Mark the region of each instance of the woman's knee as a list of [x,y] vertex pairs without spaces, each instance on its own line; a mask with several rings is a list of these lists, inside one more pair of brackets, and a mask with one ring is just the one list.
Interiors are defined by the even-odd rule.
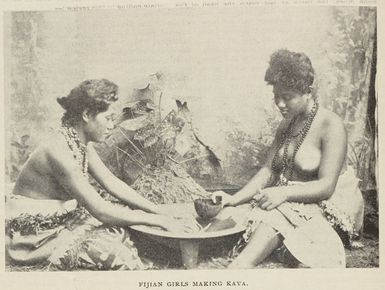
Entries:
[[282,240],[281,236],[277,230],[275,228],[268,224],[263,222],[260,222],[259,224],[253,232],[250,239],[252,239],[257,236],[259,239],[263,237],[264,239],[281,241]]

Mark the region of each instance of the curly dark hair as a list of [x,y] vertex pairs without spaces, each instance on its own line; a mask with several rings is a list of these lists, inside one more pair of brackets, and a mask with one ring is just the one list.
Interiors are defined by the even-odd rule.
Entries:
[[277,85],[289,89],[294,90],[300,93],[305,94],[310,93],[314,80],[314,71],[310,59],[303,53],[292,52],[286,49],[280,49],[272,54],[270,59],[269,66],[265,74],[265,81],[270,85]]
[[98,113],[107,111],[111,103],[117,100],[118,85],[106,79],[85,80],[76,87],[72,89],[68,96],[57,98],[57,101],[65,111],[62,118],[62,124],[66,126],[73,126],[77,124],[81,121],[82,115],[85,110],[93,116],[97,115]]

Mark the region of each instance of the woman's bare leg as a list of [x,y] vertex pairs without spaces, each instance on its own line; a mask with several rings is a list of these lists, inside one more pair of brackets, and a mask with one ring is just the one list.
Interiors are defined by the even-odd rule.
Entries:
[[228,267],[230,269],[247,269],[252,268],[256,265],[260,263],[268,257],[275,249],[279,247],[282,241],[281,237],[277,233],[277,231],[270,226],[261,222],[253,233],[248,243],[244,249],[237,257]]

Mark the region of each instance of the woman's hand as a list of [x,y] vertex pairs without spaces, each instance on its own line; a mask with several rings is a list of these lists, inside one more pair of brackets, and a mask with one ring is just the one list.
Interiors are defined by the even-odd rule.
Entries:
[[233,202],[233,196],[230,195],[222,191],[216,191],[211,194],[211,198],[214,203],[216,203],[217,199],[217,197],[220,197],[221,199],[221,203],[223,207],[227,206],[228,205],[233,205],[232,200]]
[[257,202],[260,208],[264,209],[265,210],[271,210],[277,207],[284,202],[287,201],[287,195],[285,192],[284,187],[271,187],[269,188],[261,189],[259,193],[258,194],[254,196],[254,198]]
[[185,218],[179,220],[172,217],[166,216],[160,216],[162,217],[158,217],[161,219],[160,226],[164,229],[170,232],[179,233],[189,233],[198,231],[200,228],[196,220],[189,219]]
[[171,216],[169,209],[159,204],[154,204],[154,213],[159,215],[166,216]]
[[181,223],[185,226],[191,230],[188,232],[195,232],[199,231],[202,227],[193,215],[186,215],[182,217],[174,217],[177,221]]

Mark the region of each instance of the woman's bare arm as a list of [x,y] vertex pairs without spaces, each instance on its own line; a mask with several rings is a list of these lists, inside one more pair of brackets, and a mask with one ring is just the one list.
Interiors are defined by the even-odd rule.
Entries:
[[107,224],[120,225],[125,226],[138,224],[153,225],[163,227],[165,227],[165,221],[158,215],[146,213],[140,210],[130,210],[130,209],[115,205],[104,200],[88,182],[87,178],[83,176],[79,167],[71,155],[67,150],[60,150],[56,149],[47,149],[46,154],[47,161],[52,169],[52,173],[59,182],[66,190],[71,195],[82,205],[96,218],[102,222]]
[[230,197],[228,202],[227,204],[231,206],[234,206],[247,202],[252,199],[252,197],[258,193],[260,189],[264,187],[268,182],[270,178],[271,174],[271,170],[267,167],[263,167],[263,168],[258,171],[258,172],[244,187],[231,197]]
[[285,201],[289,201],[309,203],[316,202],[329,198],[333,193],[346,157],[347,147],[347,137],[345,128],[342,119],[331,113],[322,126],[321,138],[321,152],[322,156],[318,174],[318,180],[310,181],[295,185],[280,187],[272,187],[262,190],[261,195],[256,199],[260,202],[260,206],[265,209],[270,209],[275,207]]
[[267,185],[271,178],[272,172],[272,164],[275,153],[279,145],[281,134],[283,133],[284,129],[287,125],[285,121],[282,121],[277,130],[275,137],[271,146],[268,152],[267,157],[265,164],[251,180],[239,191],[231,197],[229,199],[228,205],[234,206],[249,201],[255,195],[263,188]]
[[96,152],[92,145],[88,145],[87,149],[88,151],[89,170],[91,174],[109,193],[117,198],[126,204],[145,211],[151,213],[162,214],[161,209],[154,204],[143,197],[121,180],[114,175],[112,173],[105,165]]
[[287,187],[287,191],[288,201],[311,202],[317,202],[329,198],[333,193],[346,157],[347,149],[347,136],[343,121],[336,116],[331,117],[333,118],[328,118],[325,122],[325,124],[322,129],[322,145],[321,152],[322,156],[318,174],[318,180],[306,182],[301,185],[295,185]]

